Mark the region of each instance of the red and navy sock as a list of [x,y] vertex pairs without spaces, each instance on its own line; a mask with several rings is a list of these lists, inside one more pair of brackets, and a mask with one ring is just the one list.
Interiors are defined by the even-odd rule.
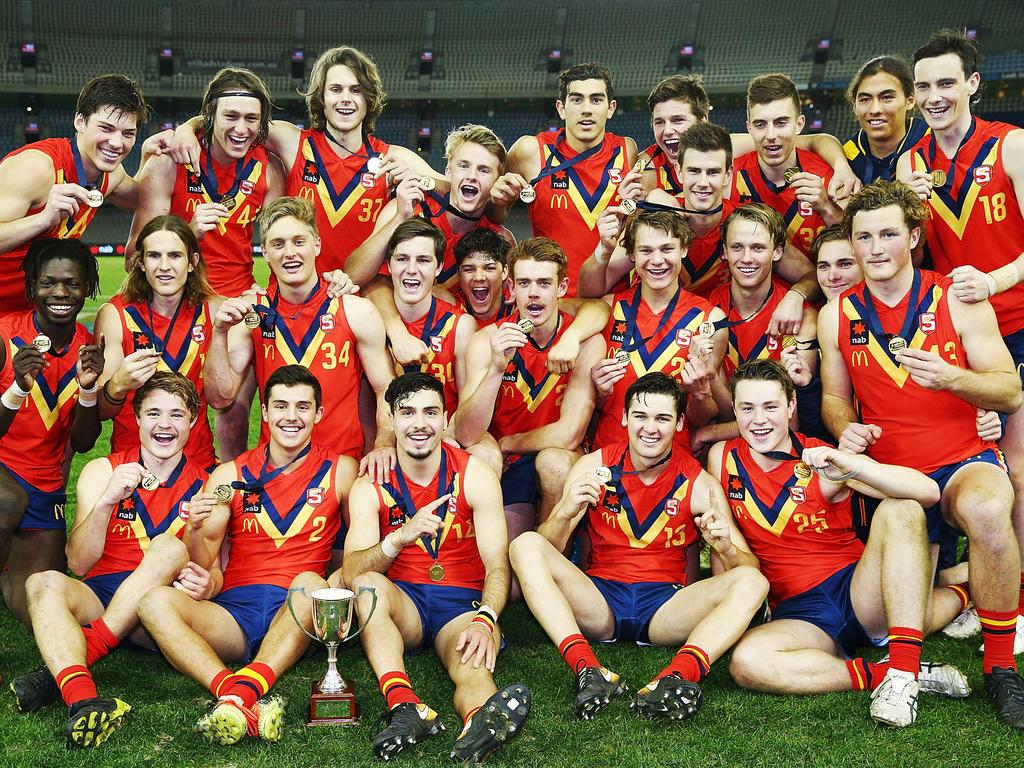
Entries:
[[558,646],[559,653],[574,672],[578,672],[581,667],[597,667],[601,666],[591,647],[582,634],[577,633],[567,636]]
[[406,673],[398,671],[386,673],[380,677],[379,681],[381,692],[385,697],[387,706],[390,710],[402,703],[420,704],[421,700],[414,692],[409,678]]
[[118,646],[120,639],[112,633],[101,617],[82,628],[86,643],[86,665],[91,667],[98,661],[107,655]]
[[1024,571],[1022,571],[1020,581],[1020,592],[1018,608],[1018,614],[1024,617]]
[[684,645],[677,652],[670,663],[657,675],[658,679],[671,674],[677,674],[685,680],[698,683],[706,676],[711,666],[711,662],[707,653],[699,647],[694,645]]
[[215,698],[219,698],[226,690],[230,685],[233,674],[230,669],[224,668],[216,674],[209,684],[209,689]]
[[80,701],[97,697],[97,690],[92,676],[85,665],[73,665],[63,669],[54,677],[65,704],[69,707]]
[[276,676],[272,668],[265,664],[256,662],[241,668],[232,676],[229,684],[222,691],[221,696],[237,696],[242,700],[243,706],[250,708],[254,707],[257,701],[266,694],[276,681]]
[[862,658],[846,660],[848,672],[850,676],[852,689],[856,691],[873,690],[882,682],[889,667],[888,663],[881,663],[869,662]]
[[977,607],[984,641],[983,672],[988,675],[994,667],[1016,670],[1016,664],[1013,653],[1018,611],[990,611]]
[[890,654],[889,667],[898,670],[913,674],[916,680],[919,674],[921,650],[923,643],[923,631],[907,627],[891,627],[889,633],[889,650]]
[[947,586],[949,590],[953,591],[960,601],[960,610],[961,612],[966,609],[970,601],[969,586],[967,582]]

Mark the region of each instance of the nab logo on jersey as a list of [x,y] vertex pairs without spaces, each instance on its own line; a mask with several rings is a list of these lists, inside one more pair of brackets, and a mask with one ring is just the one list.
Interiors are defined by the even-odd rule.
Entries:
[[306,503],[310,506],[316,507],[323,503],[324,499],[324,489],[321,487],[316,487],[312,488],[308,488],[306,492]]
[[319,316],[319,327],[322,332],[327,333],[333,331],[335,324],[334,314],[326,313]]
[[689,329],[680,329],[676,331],[675,342],[676,345],[681,348],[689,348],[691,339],[693,332]]
[[505,382],[515,383],[517,380],[517,369],[514,360],[509,362],[502,376],[502,381]]
[[611,342],[620,344],[623,343],[626,326],[626,322],[622,320],[615,320],[613,323],[609,338]]
[[137,516],[133,501],[129,498],[121,501],[118,506],[117,510],[116,519],[127,521],[132,521],[136,520]]
[[801,486],[790,486],[789,491],[790,495],[794,502],[798,503],[802,503],[806,500],[805,492],[805,488]]
[[931,312],[922,313],[919,319],[919,326],[921,331],[926,334],[930,334],[934,332],[936,328],[936,323],[935,314]]
[[186,180],[188,193],[193,194],[202,194],[203,190],[198,174],[188,171]]
[[665,504],[664,510],[667,516],[673,517],[678,514],[678,499],[673,498],[667,500]]
[[388,523],[389,527],[396,527],[401,525],[404,523],[405,515],[401,506],[397,504],[392,504],[388,510]]
[[148,333],[136,331],[132,335],[134,349],[137,350],[147,348],[151,348],[154,346],[149,334]]
[[980,186],[986,185],[991,179],[991,166],[985,165],[981,165],[973,170],[973,174],[974,182]]
[[264,318],[259,327],[260,327],[262,338],[272,340],[276,339],[276,326],[272,323],[267,323],[267,318]]
[[320,177],[315,161],[307,160],[304,164],[302,177],[304,182],[316,185],[320,183]]
[[261,507],[260,493],[246,492],[243,496],[243,513],[259,514]]
[[201,344],[205,342],[205,331],[203,325],[195,325],[191,330],[191,334],[192,338],[195,343]]
[[860,346],[867,345],[869,340],[867,329],[863,321],[859,320],[850,320],[850,344],[853,346]]
[[565,190],[569,189],[569,184],[567,176],[565,173],[557,173],[552,177],[551,184],[552,188],[555,189]]
[[732,500],[739,500],[741,501],[745,499],[745,488],[741,479],[735,475],[730,475],[728,483],[728,498]]
[[442,336],[430,336],[430,347],[432,351],[436,354],[441,353],[444,340]]

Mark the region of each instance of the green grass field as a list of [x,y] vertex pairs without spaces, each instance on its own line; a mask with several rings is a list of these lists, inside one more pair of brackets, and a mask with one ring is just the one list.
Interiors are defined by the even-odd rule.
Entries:
[[[496,677],[499,686],[518,680],[532,687],[535,708],[521,737],[489,761],[498,766],[790,766],[949,766],[983,764],[990,768],[1021,765],[1023,737],[996,722],[982,687],[978,640],[952,641],[938,636],[925,642],[925,658],[955,663],[967,672],[975,693],[965,701],[922,696],[918,724],[899,733],[878,728],[868,719],[868,694],[856,693],[781,698],[738,690],[727,673],[727,659],[720,660],[704,684],[705,706],[692,721],[681,723],[646,722],[631,715],[624,701],[614,703],[593,722],[576,721],[569,712],[570,673],[522,604],[509,607],[503,621],[509,648],[500,658]],[[274,690],[288,697],[288,731],[276,746],[247,740],[232,748],[212,748],[190,730],[210,697],[200,686],[172,671],[160,657],[131,651],[119,651],[96,665],[94,673],[101,695],[119,696],[134,706],[125,728],[97,751],[68,753],[64,746],[65,709],[55,706],[34,715],[19,715],[10,694],[0,695],[0,745],[6,766],[271,766],[275,768],[379,765],[370,754],[370,738],[384,705],[369,667],[356,643],[340,652],[340,670],[355,681],[364,721],[353,727],[308,728],[303,725],[310,684],[326,669],[323,652],[287,671]],[[441,715],[449,731],[400,756],[401,764],[430,766],[450,764],[446,755],[461,725],[451,703],[452,687],[432,652],[409,658],[409,672],[418,693]],[[596,648],[603,663],[622,674],[634,689],[642,685],[668,661],[674,651],[622,645]],[[0,670],[8,679],[40,665],[33,641],[7,612],[0,610]],[[122,276],[119,264],[103,261],[103,289],[111,294]],[[71,484],[85,461],[108,450],[109,425],[92,455],[76,457]]]

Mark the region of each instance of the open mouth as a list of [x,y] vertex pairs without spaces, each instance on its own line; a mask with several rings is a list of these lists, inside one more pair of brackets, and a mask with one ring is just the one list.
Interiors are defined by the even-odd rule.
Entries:
[[71,315],[74,311],[76,305],[72,303],[48,303],[47,307],[51,315],[58,317],[66,317]]
[[661,442],[661,435],[648,435],[638,434],[638,440],[642,443],[646,445],[652,446],[656,445]]
[[460,185],[459,190],[461,195],[465,200],[470,201],[474,199],[479,195],[480,191],[479,187],[474,184],[465,183],[465,184]]
[[486,305],[489,301],[491,293],[489,286],[483,286],[479,287],[473,287],[470,291],[470,297],[474,304],[482,305]]
[[768,438],[772,434],[774,430],[770,427],[766,427],[764,428],[750,429],[750,434],[758,440],[762,441]]
[[414,278],[402,278],[401,283],[404,290],[411,293],[418,291],[422,286],[422,281]]
[[161,446],[169,446],[173,444],[177,438],[176,434],[168,432],[155,432],[151,434],[152,441]]
[[278,426],[278,429],[285,434],[291,436],[295,436],[301,433],[303,429],[301,424],[290,424],[282,424]]
[[654,267],[648,266],[645,271],[651,278],[658,279],[662,278],[669,274],[670,270],[668,266]]
[[282,269],[289,274],[294,274],[301,270],[304,262],[296,260],[290,260],[282,263]]
[[883,118],[871,118],[866,121],[867,125],[872,128],[878,129],[884,127],[888,124],[887,120]]
[[739,273],[743,275],[748,277],[756,275],[760,271],[760,267],[756,266],[743,266],[741,265],[736,268]]
[[99,147],[99,153],[102,158],[112,163],[116,163],[121,158],[123,153],[119,151],[104,147]]
[[542,304],[532,303],[525,306],[526,315],[527,314],[535,318],[538,317],[546,311],[546,306]]
[[677,155],[679,146],[679,138],[666,139],[663,139],[664,148],[667,153],[674,157]]
[[235,149],[243,149],[246,145],[249,137],[238,137],[230,134],[226,136],[228,144]]
[[411,443],[419,447],[424,447],[429,443],[433,436],[431,433],[413,433],[408,435],[408,438]]

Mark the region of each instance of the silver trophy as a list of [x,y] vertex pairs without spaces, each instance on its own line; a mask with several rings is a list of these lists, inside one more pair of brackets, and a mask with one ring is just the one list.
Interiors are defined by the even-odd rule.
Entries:
[[[328,657],[328,669],[322,679],[313,685],[308,712],[307,725],[350,724],[359,720],[359,710],[355,699],[352,681],[341,676],[337,668],[337,650],[341,643],[358,635],[374,612],[378,600],[374,589],[360,586],[358,593],[342,588],[320,588],[308,595],[303,588],[289,589],[287,603],[294,620],[307,636],[326,645]],[[364,622],[356,631],[350,634],[354,613],[354,600],[365,591],[372,595],[371,608]],[[294,609],[292,597],[295,592],[300,592],[311,600],[312,633],[306,630]]]

